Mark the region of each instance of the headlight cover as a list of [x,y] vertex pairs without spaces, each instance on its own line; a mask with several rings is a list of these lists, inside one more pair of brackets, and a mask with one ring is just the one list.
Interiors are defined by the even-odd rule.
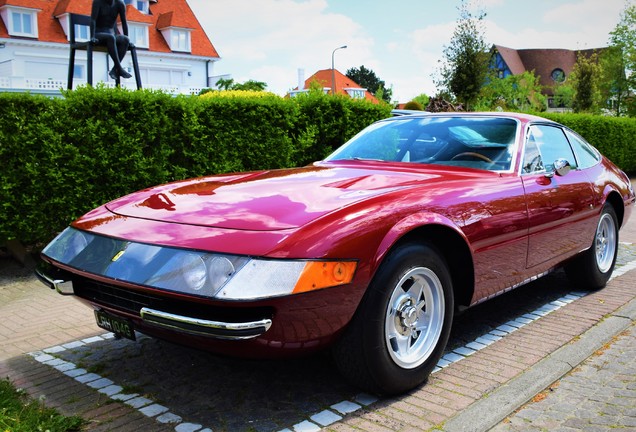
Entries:
[[227,300],[249,300],[287,295],[347,284],[353,279],[357,263],[351,260],[334,261],[312,260],[275,260],[181,249],[151,245],[115,239],[82,231],[69,227],[60,234],[43,250],[42,254],[56,261],[82,271],[123,281],[176,292]]

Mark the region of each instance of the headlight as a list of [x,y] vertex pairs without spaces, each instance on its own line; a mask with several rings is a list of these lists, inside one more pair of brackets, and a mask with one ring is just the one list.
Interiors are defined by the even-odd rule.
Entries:
[[58,261],[67,263],[73,259],[92,242],[94,236],[86,234],[83,232],[70,229],[66,229],[55,238],[43,251],[44,254],[57,257]]
[[299,293],[351,283],[357,265],[356,261],[323,261],[258,259],[249,257],[194,251],[136,243],[113,239],[68,228],[43,250],[43,254],[57,261],[81,270],[119,280],[172,291],[230,300],[245,300],[272,297]]

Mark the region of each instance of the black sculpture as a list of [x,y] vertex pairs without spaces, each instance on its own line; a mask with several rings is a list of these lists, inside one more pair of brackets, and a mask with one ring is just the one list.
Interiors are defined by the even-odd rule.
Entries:
[[[123,0],[93,0],[92,6],[90,32],[91,36],[91,41],[95,44],[102,44],[106,46],[109,54],[115,64],[109,72],[109,76],[115,80],[120,76],[127,79],[132,76],[122,67],[121,63],[131,43],[128,36],[128,27],[126,19],[126,7]],[[123,34],[118,34],[117,29],[117,18],[120,17]]]

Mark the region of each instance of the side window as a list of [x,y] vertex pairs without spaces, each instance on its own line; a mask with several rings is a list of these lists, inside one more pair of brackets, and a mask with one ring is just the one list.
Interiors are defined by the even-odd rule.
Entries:
[[574,169],[576,168],[577,162],[569,143],[562,129],[558,127],[545,125],[531,125],[528,131],[528,135],[522,168],[523,173],[542,172],[544,171],[549,172],[553,170],[554,161],[560,158],[566,159]]
[[597,164],[601,159],[600,155],[597,150],[579,136],[568,130],[566,130],[566,134],[574,150],[577,160],[579,168],[588,168]]

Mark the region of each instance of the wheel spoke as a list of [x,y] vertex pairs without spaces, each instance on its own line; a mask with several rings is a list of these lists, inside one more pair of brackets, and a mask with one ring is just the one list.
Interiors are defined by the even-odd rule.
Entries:
[[613,219],[607,214],[603,214],[600,220],[597,229],[595,241],[596,263],[601,272],[607,272],[611,267],[614,260],[617,243],[616,231]]
[[395,362],[402,367],[411,369],[418,366],[430,356],[436,345],[442,331],[444,318],[444,300],[443,287],[434,272],[426,268],[414,268],[404,275],[394,289],[387,308],[385,327],[385,335],[390,355]]
[[418,303],[424,299],[424,284],[422,280],[414,278],[412,283],[409,288],[406,292],[414,301],[414,303],[418,302]]

